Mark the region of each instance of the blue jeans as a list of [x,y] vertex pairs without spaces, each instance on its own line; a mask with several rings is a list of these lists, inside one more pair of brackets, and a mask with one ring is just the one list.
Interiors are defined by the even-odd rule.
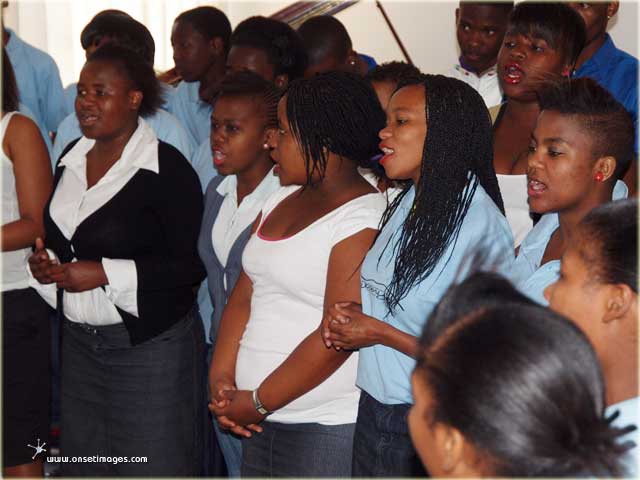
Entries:
[[382,404],[362,390],[359,404],[359,408],[354,438],[353,453],[353,466],[352,473],[354,477],[423,477],[427,475],[412,444],[408,429],[407,416],[411,405],[406,404],[392,405]]
[[315,423],[295,424],[288,424],[266,421],[261,423],[263,433],[254,433],[251,438],[243,440],[242,477],[350,477],[354,428],[356,424],[324,425]]

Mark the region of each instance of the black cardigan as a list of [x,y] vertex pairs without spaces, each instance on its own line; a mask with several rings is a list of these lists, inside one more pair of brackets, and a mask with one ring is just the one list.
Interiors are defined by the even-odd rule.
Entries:
[[[78,226],[70,241],[66,239],[50,216],[51,195],[44,211],[44,221],[46,233],[46,246],[56,253],[62,263],[70,262],[74,257],[80,260],[101,261],[103,257],[114,259],[130,259],[136,262],[138,289],[137,294],[138,318],[116,307],[129,333],[132,345],[139,344],[165,331],[186,315],[195,304],[197,287],[206,274],[197,251],[197,242],[203,210],[203,201],[200,184],[197,175],[182,154],[170,144],[158,141],[159,174],[141,168],[119,192]],[[54,178],[54,193],[65,168],[58,161]],[[67,146],[60,159],[75,145],[77,141]],[[58,295],[58,308],[62,307],[60,289]]]

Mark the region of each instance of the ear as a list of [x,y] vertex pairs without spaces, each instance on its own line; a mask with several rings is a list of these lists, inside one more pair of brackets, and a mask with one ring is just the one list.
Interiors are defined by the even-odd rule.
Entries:
[[141,91],[137,90],[133,90],[129,92],[129,105],[131,110],[138,110],[142,101],[143,97],[143,93]]
[[595,164],[593,169],[594,179],[598,175],[598,180],[602,182],[609,181],[607,180],[611,179],[615,171],[617,163],[615,157],[609,156],[598,158]]
[[455,13],[455,19],[456,25],[458,24],[459,16],[459,8],[456,8]]
[[224,58],[225,56],[224,42],[223,42],[222,38],[218,37],[214,37],[214,38],[210,40],[210,46],[213,51],[217,57],[221,57]]
[[608,19],[612,18],[618,11],[619,7],[619,1],[613,1],[608,3],[607,7],[607,11],[606,11]]
[[463,455],[465,444],[464,438],[458,430],[448,425],[437,422],[434,426],[434,434],[436,441],[436,445],[442,445],[442,450],[441,454],[442,462],[442,470],[448,475],[458,471],[463,463]]
[[355,73],[359,73],[358,55],[357,54],[354,50],[350,50],[348,54],[346,59],[347,69]]
[[[270,128],[266,128],[263,137],[262,141],[262,145],[265,150],[269,150],[272,144],[272,140],[273,136],[277,134],[277,128],[273,127],[268,127]],[[267,148],[264,148],[265,145],[267,145]]]
[[289,78],[287,74],[281,74],[276,76],[275,75],[274,82],[275,86],[280,89],[284,89],[288,86]]
[[606,308],[606,312],[602,322],[608,323],[625,317],[633,307],[633,304],[636,300],[636,296],[629,286],[625,284],[608,285],[608,298]]

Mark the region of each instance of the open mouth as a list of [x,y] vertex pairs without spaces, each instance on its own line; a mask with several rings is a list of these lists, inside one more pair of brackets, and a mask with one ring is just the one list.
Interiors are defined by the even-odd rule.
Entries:
[[379,163],[383,163],[389,159],[395,152],[394,149],[382,145],[379,147],[383,154],[379,160]]
[[224,154],[221,150],[215,149],[213,151],[213,160],[214,166],[218,167],[224,164],[226,158],[226,154]]
[[529,197],[536,197],[541,195],[547,190],[547,186],[543,183],[537,180],[533,179],[528,179],[528,187],[527,192]]
[[99,117],[97,115],[85,113],[80,113],[78,116],[78,120],[81,126],[89,126],[93,125],[97,122]]
[[516,84],[520,83],[525,74],[519,65],[515,64],[512,64],[505,66],[503,77],[506,83],[512,84]]

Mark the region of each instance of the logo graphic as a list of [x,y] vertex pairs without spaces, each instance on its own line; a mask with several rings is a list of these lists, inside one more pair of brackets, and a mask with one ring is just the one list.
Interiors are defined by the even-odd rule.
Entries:
[[27,446],[34,449],[35,451],[34,455],[32,456],[32,460],[36,458],[35,457],[41,453],[47,452],[46,451],[45,447],[46,443],[45,441],[41,446],[40,444],[40,440],[38,437],[37,442],[37,446],[32,446],[34,445],[27,444]]

